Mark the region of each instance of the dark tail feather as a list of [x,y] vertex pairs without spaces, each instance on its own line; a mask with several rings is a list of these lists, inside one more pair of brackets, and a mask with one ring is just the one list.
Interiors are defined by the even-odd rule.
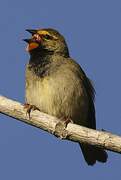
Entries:
[[88,165],[94,165],[96,162],[97,161],[104,163],[107,161],[108,156],[107,152],[102,149],[95,147],[91,145],[84,145],[80,144],[80,148],[81,147],[84,158]]

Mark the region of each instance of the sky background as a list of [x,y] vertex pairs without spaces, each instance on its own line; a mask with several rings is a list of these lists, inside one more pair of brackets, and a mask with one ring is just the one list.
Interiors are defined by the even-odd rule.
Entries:
[[[100,129],[104,129],[113,133],[121,135],[121,1],[117,0],[78,0],[74,1],[56,0],[47,1],[35,0],[23,0],[19,1],[13,0],[1,0],[0,3],[0,83],[0,94],[24,103],[25,85],[25,64],[29,61],[29,56],[25,50],[26,45],[21,39],[29,37],[29,34],[24,30],[28,28],[38,28],[51,27],[60,31],[66,38],[70,51],[71,56],[79,63],[86,73],[93,81],[96,91],[96,106],[97,128]],[[43,179],[47,180],[54,179],[63,180],[67,179],[72,180],[89,179],[108,179],[112,180],[121,178],[121,155],[116,153],[109,152],[109,158],[106,164],[97,163],[94,167],[87,166],[77,143],[66,141],[62,141],[44,131],[17,121],[9,117],[0,114],[0,180],[38,180]]]

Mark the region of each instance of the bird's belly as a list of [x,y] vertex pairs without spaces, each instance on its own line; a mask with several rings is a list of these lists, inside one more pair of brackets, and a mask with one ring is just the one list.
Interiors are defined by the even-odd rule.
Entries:
[[78,89],[71,85],[70,86],[66,83],[57,82],[52,79],[48,78],[40,79],[33,79],[33,80],[29,78],[29,81],[27,78],[26,85],[26,102],[32,105],[34,105],[40,109],[40,111],[44,112],[57,117],[60,118],[65,117],[69,117],[76,123],[81,125],[86,125],[86,121],[88,112],[88,106],[87,97],[81,92],[81,88],[79,87]]

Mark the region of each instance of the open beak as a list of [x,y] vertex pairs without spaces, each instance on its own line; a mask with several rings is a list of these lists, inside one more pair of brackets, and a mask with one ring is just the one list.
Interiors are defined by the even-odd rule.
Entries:
[[24,39],[22,40],[28,43],[28,44],[26,48],[26,51],[30,52],[32,50],[38,47],[39,45],[39,43],[37,42],[32,41],[32,39]]
[[37,33],[37,30],[31,29],[27,29],[25,30],[33,35]]
[[31,41],[31,39],[24,39],[22,40],[28,43],[32,42]]

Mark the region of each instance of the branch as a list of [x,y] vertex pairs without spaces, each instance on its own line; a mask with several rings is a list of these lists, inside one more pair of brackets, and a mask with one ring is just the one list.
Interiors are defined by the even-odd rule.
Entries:
[[[116,152],[121,153],[121,137],[110,133],[105,131],[99,131],[91,129],[81,126],[75,124],[69,123],[67,126],[66,131],[68,135],[64,138],[66,139],[77,142],[90,144],[105,149]],[[0,112],[15,119],[31,125],[44,130],[50,133],[53,133],[55,130],[56,125],[59,121],[60,120],[55,117],[53,117],[47,114],[37,111],[33,111],[31,114],[31,119],[28,118],[26,114],[26,111],[21,103],[17,102],[2,96],[0,96]],[[58,135],[58,132],[56,132],[56,135]]]

